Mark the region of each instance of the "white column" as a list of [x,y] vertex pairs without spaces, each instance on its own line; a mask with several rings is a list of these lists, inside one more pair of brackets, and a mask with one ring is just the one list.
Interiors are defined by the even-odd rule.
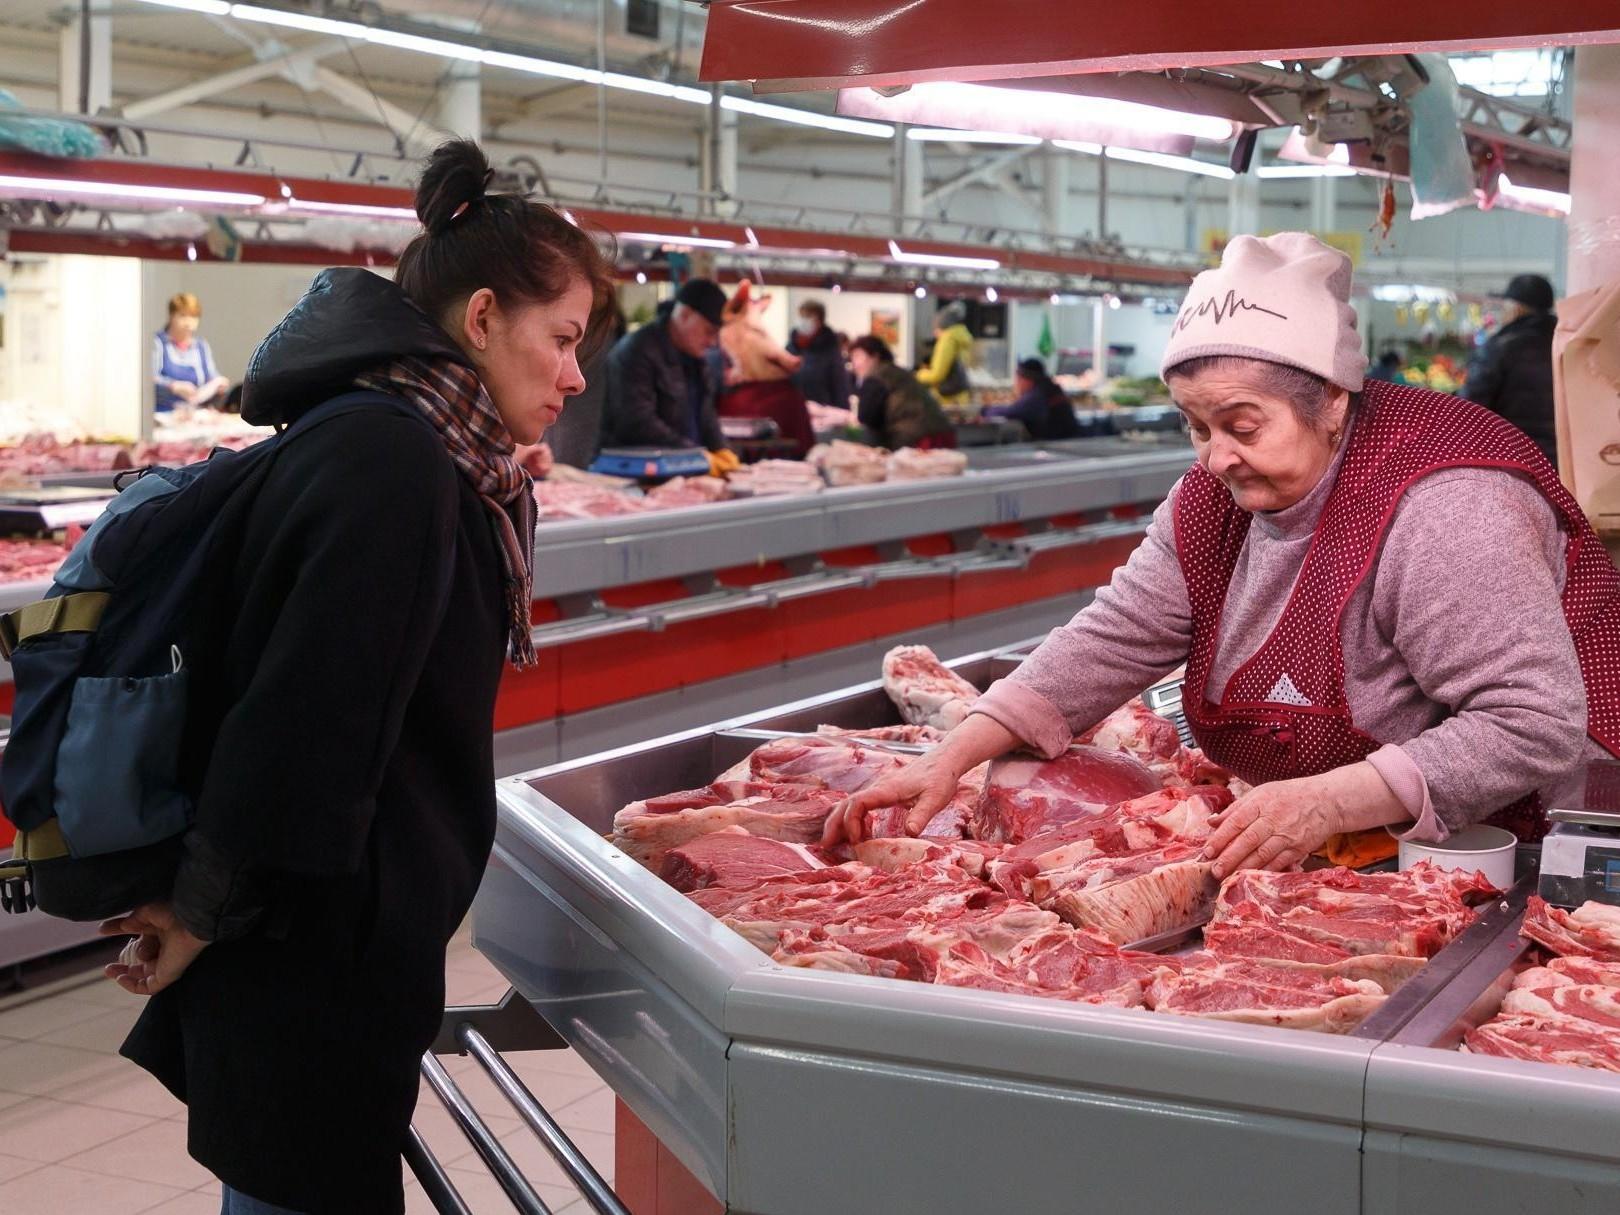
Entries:
[[1049,146],[1043,150],[1043,206],[1046,232],[1053,237],[1064,235],[1068,231],[1067,218],[1067,205],[1071,183],[1070,168],[1073,156]]
[[704,154],[701,159],[700,189],[703,193],[735,198],[738,192],[738,114],[725,109],[720,105],[723,89],[720,84],[711,85],[711,101],[704,129]]
[[893,147],[893,169],[891,207],[898,224],[899,218],[920,216],[924,212],[925,172],[925,144],[906,138],[906,126],[897,126]]
[[1094,303],[1092,340],[1093,366],[1096,371],[1099,383],[1108,377],[1108,358],[1106,332],[1106,318],[1108,310],[1106,299],[1099,298]]
[[1576,294],[1620,279],[1620,158],[1613,155],[1614,141],[1620,134],[1620,45],[1583,46],[1575,57],[1574,122],[1583,139],[1573,147],[1571,166],[1572,208],[1568,227],[1569,241],[1565,294]]
[[1319,235],[1334,231],[1336,223],[1336,206],[1337,178],[1326,176],[1310,178],[1311,192],[1311,231]]
[[451,62],[447,69],[447,82],[438,109],[438,125],[447,131],[469,139],[478,140],[482,134],[481,91],[481,64],[457,60]]
[[88,24],[75,12],[59,33],[59,109],[65,113],[96,114],[111,107],[111,24],[109,0],[94,0]]
[[1228,216],[1227,229],[1229,237],[1244,234],[1259,234],[1260,223],[1259,178],[1252,173],[1236,176],[1228,183]]

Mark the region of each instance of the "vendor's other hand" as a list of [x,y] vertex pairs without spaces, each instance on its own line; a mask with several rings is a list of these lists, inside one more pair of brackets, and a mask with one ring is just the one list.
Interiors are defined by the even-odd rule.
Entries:
[[173,394],[181,400],[189,403],[197,400],[200,391],[199,386],[185,381],[177,381],[172,386]]
[[104,936],[131,936],[117,962],[105,967],[105,974],[125,990],[138,995],[153,995],[174,983],[209,943],[193,935],[180,921],[166,901],[144,905],[127,916],[110,919],[100,924],[99,933]]
[[1256,868],[1280,871],[1293,868],[1340,830],[1341,810],[1331,784],[1323,776],[1271,782],[1252,789],[1210,820],[1215,827],[1203,853],[1205,858],[1213,861],[1216,877],[1223,879],[1242,869]]
[[864,838],[867,812],[899,805],[909,806],[905,824],[906,833],[915,837],[955,796],[962,774],[937,749],[901,767],[835,806],[825,822],[822,844],[830,847],[842,841],[857,843]]
[[717,477],[722,477],[727,473],[741,467],[741,460],[732,450],[723,448],[707,452],[710,468],[710,475]]
[[520,465],[536,479],[542,479],[548,476],[555,464],[554,455],[548,443],[542,442],[534,445],[519,445],[515,450],[514,455]]

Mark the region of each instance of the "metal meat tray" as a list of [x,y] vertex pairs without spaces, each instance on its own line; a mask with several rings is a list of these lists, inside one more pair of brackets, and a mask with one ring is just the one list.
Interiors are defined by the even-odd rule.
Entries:
[[[966,1212],[1015,1208],[1030,1215],[1076,1211],[1076,1196],[1129,1197],[1134,1209],[1208,1210],[1210,1194],[1242,1194],[1246,1213],[1294,1213],[1307,1192],[1313,1212],[1361,1212],[1363,1097],[1374,1042],[779,966],[602,839],[615,811],[629,800],[705,783],[759,742],[726,730],[890,725],[897,716],[876,682],[498,783],[498,840],[475,910],[475,942],[701,1182],[731,1210],[759,1215],[822,1215],[826,1210]],[[980,686],[1016,665],[1012,658],[985,653],[953,665]]]

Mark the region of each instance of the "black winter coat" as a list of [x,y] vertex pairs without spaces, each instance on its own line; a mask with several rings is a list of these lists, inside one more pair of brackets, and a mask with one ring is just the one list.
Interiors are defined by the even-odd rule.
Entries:
[[853,389],[837,336],[832,330],[822,325],[808,340],[796,329],[790,336],[786,349],[802,358],[801,367],[793,378],[806,400],[847,409]]
[[[221,725],[198,796],[196,835],[233,881],[202,881],[183,866],[175,897],[194,917],[249,890],[260,890],[269,910],[245,936],[210,944],[175,985],[151,999],[123,1049],[189,1105],[189,1151],[228,1185],[262,1200],[318,1215],[393,1215],[403,1209],[400,1155],[418,1091],[418,1062],[436,1034],[444,1003],[444,950],[475,895],[493,838],[492,715],[506,639],[500,559],[491,520],[425,419],[373,408],[322,422],[279,450],[248,515],[220,614],[223,657],[208,682]],[[355,373],[405,353],[461,360],[447,338],[390,283],[362,271],[328,271],[257,351],[247,377],[245,417],[282,423],[347,388]]]
[[[656,319],[618,340],[607,356],[607,396],[603,427],[603,445],[674,448],[700,446],[713,451],[726,447],[715,406],[720,381],[707,360],[693,360],[676,349],[667,329],[674,303],[667,302],[659,307]],[[700,378],[701,394],[696,440],[690,432],[689,376]]]
[[1557,317],[1550,313],[1532,313],[1508,323],[1490,338],[1480,355],[1470,366],[1462,396],[1495,412],[1528,435],[1555,465],[1557,461],[1552,358],[1551,346]]

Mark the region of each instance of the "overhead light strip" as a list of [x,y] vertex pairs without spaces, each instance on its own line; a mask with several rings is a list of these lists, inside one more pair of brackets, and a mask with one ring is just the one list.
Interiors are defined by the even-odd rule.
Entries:
[[248,207],[263,206],[267,201],[264,196],[256,194],[83,180],[10,175],[0,175],[0,190],[27,192],[28,197],[55,196],[94,198],[112,198],[181,205],[185,204]]
[[907,139],[920,142],[950,142],[988,144],[1015,146],[1032,146],[1041,144],[1043,140],[1038,136],[1015,133],[930,127],[913,127],[907,130]]
[[736,242],[728,239],[696,236],[673,235],[644,232],[625,231],[616,233],[618,240],[647,244],[685,246],[719,249],[731,249],[736,247]]
[[[698,105],[711,104],[711,93],[706,89],[591,68],[508,51],[492,50],[450,40],[256,5],[228,3],[223,0],[139,0],[145,4],[352,39],[394,49],[481,64],[496,68],[567,80]],[[868,137],[892,138],[896,130],[892,125],[846,118],[729,95],[721,99],[723,109],[780,122]]]
[[888,244],[891,261],[900,264],[962,269],[992,270],[1001,269],[1001,262],[995,259],[905,252],[896,241],[890,240]]

